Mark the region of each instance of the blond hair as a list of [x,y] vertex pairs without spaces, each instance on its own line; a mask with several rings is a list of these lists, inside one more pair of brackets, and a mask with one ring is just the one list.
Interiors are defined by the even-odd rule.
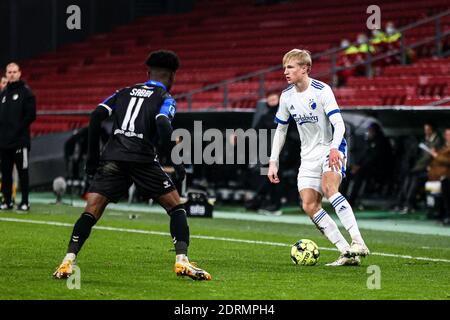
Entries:
[[311,53],[307,50],[301,49],[292,49],[291,51],[287,52],[284,56],[282,62],[284,67],[289,61],[294,60],[300,65],[305,65],[308,67],[307,70],[308,74],[311,71],[312,63]]

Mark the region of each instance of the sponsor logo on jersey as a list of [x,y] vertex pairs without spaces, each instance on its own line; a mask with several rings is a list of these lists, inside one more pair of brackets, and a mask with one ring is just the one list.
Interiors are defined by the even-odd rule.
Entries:
[[127,137],[136,137],[142,139],[143,139],[143,134],[141,133],[137,133],[129,131],[126,131],[121,129],[117,129],[114,131],[114,135],[121,134],[126,136]]
[[131,92],[130,93],[131,96],[142,97],[150,97],[153,93],[153,91],[152,90],[148,90],[142,89],[133,88]]
[[298,116],[295,114],[292,115],[297,124],[300,125],[307,123],[317,123],[318,121],[318,116],[316,116],[311,113],[308,115],[302,115]]
[[2,103],[5,103],[6,101],[6,97],[4,96],[2,100]]
[[14,94],[12,98],[13,100],[17,100],[19,96],[18,94]]
[[166,180],[166,181],[163,182],[164,188],[169,188],[171,186],[170,182]]

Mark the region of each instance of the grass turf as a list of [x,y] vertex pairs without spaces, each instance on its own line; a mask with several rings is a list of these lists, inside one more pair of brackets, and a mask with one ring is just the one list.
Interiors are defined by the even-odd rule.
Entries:
[[[108,210],[97,226],[165,232],[167,235],[120,232],[116,230],[93,230],[77,260],[81,273],[81,290],[68,290],[65,281],[51,279],[51,275],[64,256],[72,226],[81,212],[79,208],[57,205],[34,205],[31,212],[26,215],[19,215],[13,211],[0,213],[0,218],[10,218],[69,223],[71,227],[0,221],[0,299],[175,299],[179,300],[266,299],[450,299],[450,262],[407,259],[398,257],[373,255],[363,260],[363,265],[359,267],[326,267],[325,263],[335,260],[339,254],[335,251],[323,250],[317,266],[303,267],[292,264],[289,257],[289,245],[301,238],[313,239],[320,247],[331,248],[331,244],[311,225],[297,225],[218,219],[189,219],[191,235],[190,258],[211,273],[213,280],[208,282],[195,282],[188,278],[177,278],[173,272],[174,254],[168,230],[168,217],[161,214],[140,214],[138,219],[130,220],[127,212]],[[361,230],[372,252],[450,260],[450,237]],[[367,289],[368,276],[367,269],[368,265],[378,265],[381,271],[381,289]],[[263,241],[287,244],[282,246],[211,239],[198,239],[198,235],[204,236]]]

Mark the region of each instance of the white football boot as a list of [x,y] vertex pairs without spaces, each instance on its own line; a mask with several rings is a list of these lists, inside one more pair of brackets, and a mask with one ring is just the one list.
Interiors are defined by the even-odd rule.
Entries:
[[326,264],[326,266],[359,266],[361,263],[359,256],[349,258],[344,256],[344,254],[341,254],[336,261]]
[[361,243],[354,241],[353,240],[349,249],[345,254],[345,256],[349,258],[358,256],[365,257],[371,254],[368,248],[364,243]]

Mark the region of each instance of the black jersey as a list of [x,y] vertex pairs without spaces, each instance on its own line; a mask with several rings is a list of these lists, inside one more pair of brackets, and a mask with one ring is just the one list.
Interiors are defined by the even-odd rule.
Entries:
[[160,116],[165,116],[171,121],[175,115],[176,107],[176,102],[170,95],[163,84],[157,81],[149,80],[149,81],[119,90],[113,95],[109,97],[97,107],[106,108],[113,117],[113,127],[111,135],[101,155],[101,160],[111,160],[135,162],[150,162],[155,161],[157,141],[158,138],[155,119]]

